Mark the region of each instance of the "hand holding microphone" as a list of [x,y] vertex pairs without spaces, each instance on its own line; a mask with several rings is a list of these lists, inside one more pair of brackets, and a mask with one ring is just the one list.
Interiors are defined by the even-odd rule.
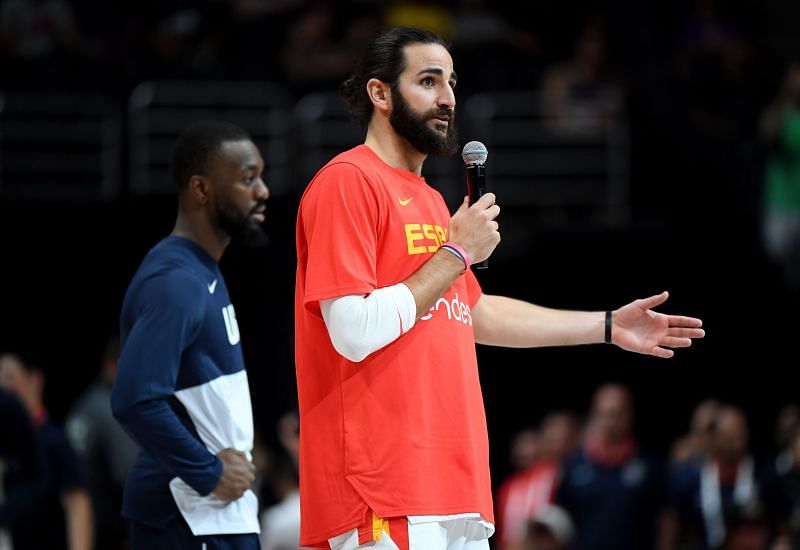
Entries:
[[495,203],[495,195],[485,191],[485,161],[488,155],[486,148],[482,143],[474,141],[465,145],[462,155],[467,166],[467,195],[460,207],[451,218],[448,239],[464,248],[477,269],[488,267],[488,258],[500,241],[499,226],[495,219],[499,214],[500,208]]

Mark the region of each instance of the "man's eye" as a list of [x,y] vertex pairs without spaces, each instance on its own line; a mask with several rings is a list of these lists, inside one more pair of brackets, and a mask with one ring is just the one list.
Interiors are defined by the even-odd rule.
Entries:
[[421,84],[425,85],[426,86],[432,86],[434,83],[433,79],[430,77],[426,77],[421,80]]

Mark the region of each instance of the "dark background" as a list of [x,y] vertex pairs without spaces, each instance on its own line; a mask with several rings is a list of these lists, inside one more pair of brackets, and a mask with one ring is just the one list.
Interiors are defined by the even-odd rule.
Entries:
[[[718,17],[748,52],[735,77],[724,72],[724,54],[696,54],[686,33],[701,2],[622,2],[498,3],[491,8],[538,41],[534,51],[515,51],[482,68],[454,51],[460,97],[485,89],[535,89],[546,66],[567,58],[581,24],[588,16],[599,18],[605,30],[610,68],[624,83],[631,144],[631,221],[623,227],[543,227],[522,215],[500,217],[501,230],[515,235],[513,224],[529,224],[526,250],[504,253],[502,242],[488,271],[478,273],[485,292],[509,295],[551,307],[599,310],[617,307],[633,299],[669,290],[672,298],[659,310],[702,317],[708,336],[668,361],[626,353],[609,346],[537,350],[478,349],[496,481],[506,473],[509,436],[555,409],[586,410],[592,390],[605,381],[619,381],[632,387],[637,405],[637,431],[643,443],[663,452],[686,429],[691,408],[704,396],[740,404],[749,415],[755,448],[761,456],[773,450],[774,415],[785,402],[799,399],[792,381],[798,337],[797,295],[788,288],[780,267],[767,259],[760,243],[762,171],[768,148],[756,137],[757,118],[779,89],[787,63],[800,56],[796,5],[776,2],[718,2]],[[9,180],[0,185],[0,351],[15,351],[42,366],[48,377],[46,400],[55,418],[62,420],[74,398],[95,378],[106,337],[115,330],[125,287],[146,251],[172,228],[176,202],[170,195],[140,195],[130,191],[123,158],[119,194],[101,201],[43,195],[21,197],[7,192]],[[84,39],[103,46],[78,51],[58,49],[45,59],[19,59],[6,44],[3,54],[2,91],[101,90],[124,105],[135,84],[150,78],[213,78],[267,80],[284,85],[296,100],[308,91],[336,89],[337,77],[293,79],[281,59],[292,23],[322,4],[332,11],[331,43],[342,40],[349,23],[367,12],[380,23],[387,5],[373,2],[324,3],[283,2],[273,11],[243,18],[236,2],[108,2],[75,0],[72,4]],[[221,263],[237,311],[258,425],[269,443],[275,445],[272,427],[280,414],[296,405],[293,357],[294,224],[298,200],[306,182],[299,181],[274,193],[268,204],[267,248],[232,244]],[[198,68],[179,55],[167,57],[158,48],[154,30],[175,11],[197,9],[213,27],[197,33],[224,34],[213,60]],[[460,4],[442,2],[444,10],[455,10]],[[195,51],[198,43],[191,39],[185,51]]]

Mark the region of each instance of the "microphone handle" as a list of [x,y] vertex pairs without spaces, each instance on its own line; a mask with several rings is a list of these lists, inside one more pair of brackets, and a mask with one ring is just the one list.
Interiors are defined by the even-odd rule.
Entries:
[[[466,167],[467,177],[467,190],[469,198],[469,206],[475,202],[486,192],[485,165],[481,164],[471,164]],[[488,258],[478,263],[473,264],[473,269],[484,269],[488,268]]]

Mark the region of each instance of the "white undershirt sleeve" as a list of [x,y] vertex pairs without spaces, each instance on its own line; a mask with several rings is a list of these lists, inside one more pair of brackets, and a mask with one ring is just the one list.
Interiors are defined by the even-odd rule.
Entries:
[[382,348],[395,340],[414,326],[416,319],[416,302],[409,288],[403,282],[395,285],[378,289],[367,295],[349,295],[320,301],[320,308],[332,343],[337,352],[351,361],[360,362],[370,354]]

